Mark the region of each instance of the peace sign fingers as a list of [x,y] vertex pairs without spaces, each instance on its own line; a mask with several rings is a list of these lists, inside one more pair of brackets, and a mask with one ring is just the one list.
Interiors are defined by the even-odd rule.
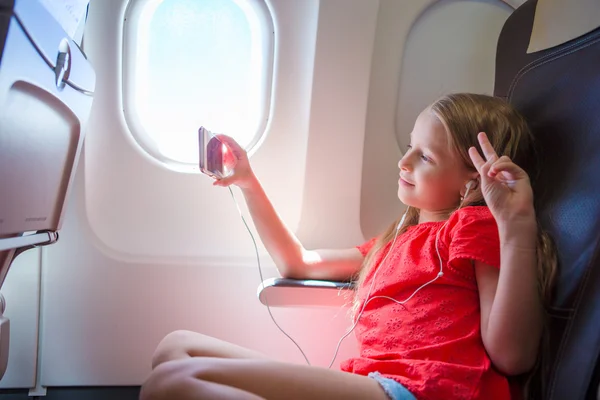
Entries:
[[480,177],[481,187],[481,192],[487,205],[497,221],[511,221],[524,216],[530,218],[536,214],[533,208],[533,192],[526,172],[518,166],[506,155],[499,157],[484,132],[478,133],[478,138],[484,157],[479,152],[474,146],[469,149],[469,155]]
[[498,158],[498,156],[495,151],[493,147],[489,141],[486,134],[484,132],[480,132],[478,135],[478,139],[486,160],[491,163],[495,162]]
[[498,156],[492,146],[484,132],[480,132],[478,135],[478,139],[484,155],[485,157],[485,161],[475,147],[471,147],[469,150],[469,154],[474,165],[476,169],[479,173],[482,180],[488,179],[488,173],[491,166],[498,160]]

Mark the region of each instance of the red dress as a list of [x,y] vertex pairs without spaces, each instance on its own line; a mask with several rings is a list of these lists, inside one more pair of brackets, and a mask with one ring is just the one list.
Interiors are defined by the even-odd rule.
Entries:
[[[439,261],[435,246],[435,236],[439,230],[438,246],[443,264],[443,276],[421,290],[403,306],[388,299],[375,299],[368,303],[355,330],[359,348],[359,357],[348,359],[341,364],[341,370],[364,375],[376,371],[401,383],[418,399],[510,399],[508,380],[494,369],[483,345],[480,328],[480,304],[472,259],[500,268],[500,248],[498,230],[495,220],[487,207],[465,207],[455,212],[443,227],[445,221],[424,223],[410,227],[404,234],[398,236],[395,244],[383,265],[378,265],[391,247],[391,241],[375,256],[376,267],[369,271],[362,286],[358,290],[361,310],[372,282],[373,275],[379,269],[370,296],[388,296],[400,301],[405,300],[421,285],[433,279],[439,271]],[[374,243],[375,238],[357,247],[365,256]]]

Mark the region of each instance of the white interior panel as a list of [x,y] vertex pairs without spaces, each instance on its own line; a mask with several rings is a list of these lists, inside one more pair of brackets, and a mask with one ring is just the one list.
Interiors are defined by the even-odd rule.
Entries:
[[[151,356],[160,339],[175,329],[190,329],[260,351],[280,360],[302,363],[306,362],[294,344],[276,328],[255,292],[261,280],[253,254],[254,248],[226,189],[212,187],[207,177],[174,173],[144,155],[125,130],[119,102],[120,21],[125,5],[122,0],[92,1],[86,36],[86,49],[98,75],[98,89],[83,157],[80,163],[59,243],[47,249],[42,280],[42,384],[46,386],[81,385],[139,385],[149,373]],[[330,0],[293,2],[286,0],[270,0],[277,33],[272,121],[268,136],[251,161],[283,221],[297,232],[306,246],[355,245],[363,239],[359,224],[359,193],[368,87],[378,2]],[[339,340],[350,325],[347,306],[309,309],[271,309],[279,325],[300,344],[313,365],[328,366]],[[355,340],[352,334],[344,340],[333,367],[356,353]],[[263,256],[263,278],[278,276],[276,271]],[[237,196],[244,214],[248,215],[241,197]]]
[[442,95],[453,92],[463,92],[492,93],[494,80],[496,45],[503,24],[513,10],[508,4],[498,0],[464,0],[399,2],[391,0],[381,1],[368,111],[363,170],[361,214],[361,226],[366,237],[371,237],[379,233],[399,215],[403,208],[397,197],[398,168],[397,164],[409,142],[409,136],[417,116],[428,105]]
[[[148,263],[171,262],[212,265],[216,264],[243,265],[254,258],[254,249],[227,189],[212,187],[212,179],[200,174],[184,174],[173,171],[144,153],[134,141],[125,124],[121,109],[121,74],[122,24],[126,0],[108,0],[91,3],[86,50],[97,72],[99,84],[86,141],[86,177],[85,184],[86,212],[99,248],[115,259]],[[276,29],[275,67],[272,118],[266,138],[251,160],[254,168],[281,217],[292,229],[297,230],[302,204],[315,41],[319,3],[315,1],[292,2],[275,0],[271,4]],[[266,254],[261,245],[261,254]]]
[[321,1],[310,119],[310,132],[307,159],[304,203],[301,224],[297,235],[307,248],[333,248],[350,247],[362,242],[364,238],[360,229],[360,182],[363,165],[362,158],[365,139],[365,124],[371,67],[379,1],[343,0]]
[[29,388],[35,386],[38,343],[38,324],[40,293],[40,248],[35,248],[27,251],[18,256],[12,264],[2,288],[2,293],[6,301],[6,309],[4,314],[10,321],[9,359],[6,372],[0,383],[0,388]]

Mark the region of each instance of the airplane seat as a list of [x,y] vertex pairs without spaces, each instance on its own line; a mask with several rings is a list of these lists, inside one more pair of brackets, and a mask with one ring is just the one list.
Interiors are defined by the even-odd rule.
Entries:
[[[57,21],[37,0],[0,0],[0,290],[14,259],[26,250],[55,243],[62,224],[66,199],[71,187],[85,135],[85,128],[91,108],[96,77],[94,71],[77,43],[73,41]],[[10,321],[4,316],[5,301],[0,293],[0,379],[4,376],[8,361]]]
[[529,0],[516,10],[507,20],[501,32],[497,46],[495,95],[506,99],[526,117],[535,136],[538,158],[537,175],[531,171],[538,215],[541,225],[554,238],[559,258],[559,270],[551,304],[548,310],[549,337],[541,358],[540,367],[535,374],[529,397],[535,399],[595,399],[598,394],[600,339],[600,174],[600,68],[600,27],[557,46],[528,53],[538,0]]

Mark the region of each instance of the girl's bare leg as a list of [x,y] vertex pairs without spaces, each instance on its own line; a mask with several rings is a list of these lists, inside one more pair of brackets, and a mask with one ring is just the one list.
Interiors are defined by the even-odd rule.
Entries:
[[213,357],[217,358],[258,359],[269,359],[267,356],[255,351],[240,346],[198,333],[190,331],[180,330],[168,334],[159,344],[156,349],[152,359],[152,369],[164,362],[175,360],[186,359],[192,357]]
[[337,399],[352,400],[388,400],[387,395],[375,380],[364,376],[316,367],[278,362],[265,359],[242,359],[199,357],[190,357],[171,361],[163,362],[154,369],[142,388],[140,395],[140,400],[155,400],[178,399],[184,400],[219,399],[251,399],[284,400],[333,400]]
[[388,400],[387,396],[377,382],[368,377],[322,368],[271,361],[266,355],[237,345],[191,331],[175,331],[166,336],[159,344],[152,359],[153,371],[142,387],[139,399],[146,400],[179,399],[184,400],[209,399],[219,400],[224,399],[256,400],[265,399],[308,399],[313,400],[328,399],[359,399]]
[[211,382],[201,381],[192,378],[186,379],[182,376],[175,374],[158,376],[153,372],[150,379],[142,386],[139,399],[142,400],[156,400],[160,399],[187,400],[205,399],[220,400],[227,400],[231,399],[244,400],[266,400],[249,392],[238,389]]

